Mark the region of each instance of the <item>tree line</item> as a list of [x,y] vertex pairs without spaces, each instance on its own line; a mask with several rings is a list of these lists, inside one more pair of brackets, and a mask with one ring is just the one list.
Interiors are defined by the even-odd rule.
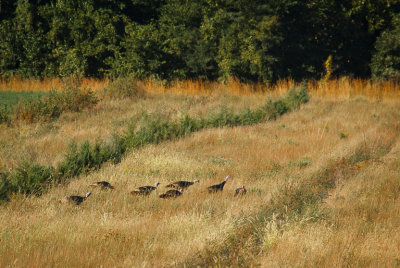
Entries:
[[125,77],[165,79],[207,79],[212,80],[236,77],[243,81],[258,81],[272,83],[280,78],[305,79],[319,79],[328,73],[337,76],[373,77],[379,79],[400,78],[400,0],[303,0],[150,0],[0,0],[0,77],[18,76],[24,78],[61,77],[75,75],[86,77]]

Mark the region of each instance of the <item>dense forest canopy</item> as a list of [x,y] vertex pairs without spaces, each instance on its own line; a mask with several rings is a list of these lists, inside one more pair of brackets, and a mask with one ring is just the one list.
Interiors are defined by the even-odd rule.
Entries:
[[196,0],[96,0],[0,0],[0,77],[19,76],[23,78],[61,77],[76,74],[88,77],[113,77],[128,76],[138,78],[153,77],[159,79],[225,79],[233,76],[245,81],[273,82],[280,78],[307,79],[320,79],[325,73],[324,64],[328,59],[332,74],[336,76],[345,75],[391,79],[400,77],[400,0],[345,0],[341,1],[327,0],[307,0],[303,1],[287,0]]

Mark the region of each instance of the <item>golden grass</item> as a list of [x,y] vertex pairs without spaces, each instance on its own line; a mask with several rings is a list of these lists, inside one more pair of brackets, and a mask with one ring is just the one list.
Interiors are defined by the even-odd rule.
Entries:
[[358,79],[350,79],[346,77],[342,77],[342,78],[325,81],[308,81],[308,87],[313,96],[337,98],[337,97],[346,98],[352,98],[358,96],[364,96],[371,100],[378,100],[382,99],[391,100],[399,100],[400,94],[400,86],[399,82],[387,81],[377,81]]
[[[73,78],[59,79],[59,78],[29,79],[23,79],[16,77],[11,78],[0,78],[0,90],[9,91],[21,92],[22,91],[43,91],[45,92],[53,90],[58,90],[62,89],[64,84],[69,82],[71,80],[76,80]],[[109,83],[108,79],[102,79],[86,78],[84,79],[78,80],[81,87],[88,87],[95,91],[101,90]]]
[[17,125],[9,127],[0,124],[0,163],[9,168],[15,167],[23,160],[33,161],[56,166],[62,160],[70,142],[74,141],[80,143],[86,140],[106,139],[114,132],[120,133],[126,130],[129,123],[137,121],[143,112],[152,113],[159,113],[168,117],[175,118],[184,112],[194,116],[203,116],[207,113],[216,109],[222,105],[231,105],[237,110],[247,106],[252,107],[257,107],[265,102],[266,95],[261,98],[255,95],[244,97],[225,95],[212,97],[196,96],[177,96],[169,94],[154,94],[145,99],[135,100],[124,99],[120,100],[107,100],[101,101],[93,108],[81,113],[64,113],[56,121],[30,124],[21,122]]
[[323,209],[329,213],[329,218],[319,222],[303,221],[287,224],[284,231],[277,235],[273,247],[257,260],[259,265],[274,267],[290,266],[294,263],[300,266],[337,267],[350,266],[373,267],[395,267],[399,265],[400,247],[400,213],[399,206],[400,198],[399,169],[393,167],[398,167],[399,163],[400,144],[396,143],[392,151],[378,161],[373,161],[360,166],[360,170],[356,176],[348,178],[332,191],[324,204]]
[[[237,245],[242,248],[227,248],[238,252],[236,257],[229,261],[231,266],[241,265],[240,261],[245,259],[248,266],[397,266],[400,258],[400,209],[399,167],[400,151],[398,137],[400,112],[398,85],[387,83],[373,83],[363,80],[338,79],[325,82],[307,82],[313,99],[298,111],[285,115],[277,120],[254,126],[203,130],[183,139],[145,147],[131,152],[117,165],[106,164],[101,170],[72,180],[68,185],[55,187],[42,197],[16,197],[11,202],[0,207],[0,267],[165,267],[196,263],[205,266],[219,264],[205,261],[208,253],[218,254],[221,243],[228,243],[233,236],[245,231],[242,227],[243,222],[254,220],[286,185],[301,185],[333,163],[352,154],[362,145],[372,146],[382,140],[393,145],[390,152],[382,152],[381,157],[373,161],[360,162],[349,178],[337,173],[337,187],[331,190],[322,207],[293,219],[285,215],[263,221],[255,226],[262,243],[250,239]],[[0,172],[3,167],[14,167],[24,159],[55,166],[62,158],[71,139],[80,142],[84,140],[106,139],[113,131],[122,132],[129,122],[145,111],[175,117],[182,113],[201,116],[223,104],[230,104],[236,109],[260,106],[267,98],[284,94],[294,83],[288,80],[279,81],[273,88],[261,84],[247,85],[233,79],[226,84],[197,81],[177,81],[165,86],[149,80],[137,82],[151,94],[147,98],[138,100],[103,100],[94,109],[79,113],[65,113],[57,120],[49,123],[25,124],[10,127],[0,126]],[[165,191],[164,185],[175,180],[192,180],[196,178],[201,180],[176,200],[161,200],[156,196]],[[56,80],[1,82],[0,89],[29,90],[57,87]],[[161,182],[159,189],[148,198],[135,198],[128,193],[137,186],[154,184],[157,180]],[[60,204],[56,201],[64,196],[74,194],[84,195],[89,189],[94,193],[79,207]],[[221,194],[210,195],[205,191],[207,186],[221,182],[228,173],[232,177]],[[87,184],[103,180],[110,181],[116,188],[113,192],[89,188]],[[108,81],[85,79],[83,84],[96,90],[104,88]],[[234,190],[243,184],[248,188],[248,194],[242,198],[233,198]]]
[[[241,258],[247,260],[249,266],[376,266],[392,266],[399,255],[399,195],[398,181],[400,152],[397,139],[400,106],[399,102],[385,102],[369,101],[363,98],[345,99],[338,100],[314,98],[299,111],[288,114],[275,121],[253,126],[204,130],[183,139],[145,147],[131,152],[117,165],[108,164],[99,171],[73,180],[67,185],[53,188],[42,197],[16,198],[0,208],[0,267],[159,267],[180,266],[202,256],[242,230],[241,223],[253,219],[285,185],[302,183],[337,160],[350,155],[363,144],[373,144],[378,140],[388,140],[394,143],[393,149],[377,161],[360,165],[354,176],[341,179],[337,187],[331,191],[320,213],[327,215],[318,220],[307,214],[297,219],[280,220],[282,228],[276,225],[278,220],[270,219],[256,228],[264,240],[261,245],[251,239],[243,243],[237,258],[229,261],[232,266],[238,265]],[[144,111],[161,112],[172,117],[183,111],[195,115],[205,113],[226,102],[237,107],[258,107],[269,95],[244,95],[217,94],[210,97],[192,96],[173,96],[176,92],[161,91],[162,86],[153,93],[172,93],[168,94],[155,94],[144,100],[103,101],[93,110],[78,114],[69,112],[53,123],[25,125],[0,129],[2,161],[19,162],[21,154],[38,162],[56,164],[65,151],[69,137],[79,142],[85,139],[106,138],[113,130],[123,131],[128,120]],[[201,180],[176,200],[161,200],[156,196],[166,190],[164,186],[171,181],[183,179],[192,180],[196,178]],[[128,191],[138,186],[154,184],[157,180],[161,182],[159,189],[148,198],[134,198]],[[77,194],[84,195],[90,189],[94,193],[79,207],[60,204],[56,201],[66,195]],[[233,176],[221,194],[209,195],[205,190],[207,186],[222,181],[227,174]],[[88,184],[105,179],[117,187],[114,191],[102,191],[88,188]],[[234,190],[243,184],[248,188],[248,194],[242,198],[233,198]],[[208,87],[200,82],[190,90],[195,93],[202,86],[205,93]],[[300,165],[301,161],[308,161],[307,165]],[[203,266],[214,265],[200,262]]]
[[[225,83],[196,80],[173,81],[165,85],[163,83],[150,79],[136,81],[146,92],[150,93],[165,94],[207,96],[218,94],[227,94],[243,96],[258,94],[264,95],[266,93],[280,95],[286,93],[288,89],[300,85],[289,79],[282,79],[271,85],[263,83],[244,83],[235,78],[231,78]],[[368,79],[354,79],[347,77],[342,77],[336,79],[315,81],[317,80],[311,80],[307,82],[307,86],[310,92],[313,96],[335,98],[352,98],[358,96],[364,96],[371,100],[382,99],[400,99],[400,83],[391,81],[376,81]],[[57,78],[51,79],[21,79],[17,78],[5,79],[0,79],[0,90],[23,91],[48,91],[62,88],[63,83],[67,82],[73,78],[66,79],[62,80]],[[83,78],[85,79],[78,80],[81,87],[88,87],[95,91],[101,91],[111,80],[105,79]]]

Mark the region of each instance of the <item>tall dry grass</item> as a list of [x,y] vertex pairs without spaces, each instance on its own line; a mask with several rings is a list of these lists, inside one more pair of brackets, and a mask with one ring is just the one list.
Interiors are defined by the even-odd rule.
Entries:
[[[268,238],[273,235],[273,245],[254,261],[254,264],[272,267],[290,266],[295,263],[300,266],[337,267],[349,266],[372,267],[398,267],[400,252],[400,213],[399,206],[400,202],[399,163],[400,146],[396,137],[394,145],[387,154],[376,160],[361,162],[356,166],[356,175],[347,178],[343,177],[337,187],[331,191],[320,210],[326,217],[319,222],[311,218],[293,222],[287,222],[285,227],[277,232],[273,229],[267,229]],[[386,133],[380,133],[384,137]]]
[[[150,146],[131,152],[117,165],[107,165],[95,173],[81,176],[65,186],[55,187],[42,197],[16,197],[9,203],[0,207],[0,267],[79,267],[83,266],[124,267],[215,266],[222,265],[329,266],[329,262],[354,266],[364,264],[373,266],[374,262],[362,262],[366,255],[371,261],[376,252],[386,251],[377,258],[390,264],[388,256],[398,256],[398,243],[394,234],[400,231],[396,221],[398,196],[393,189],[398,170],[396,163],[385,159],[399,159],[399,152],[396,148],[400,109],[398,102],[385,102],[369,101],[364,98],[334,100],[330,98],[314,98],[297,112],[286,115],[275,121],[253,126],[204,130],[183,139]],[[266,93],[261,96],[252,94],[240,96],[220,93],[209,97],[159,94],[135,102],[130,100],[105,101],[92,111],[80,114],[68,113],[52,124],[22,126],[1,131],[2,143],[11,158],[13,150],[48,163],[56,160],[65,149],[66,135],[78,141],[87,138],[103,137],[114,130],[122,130],[125,123],[145,110],[161,112],[172,117],[184,111],[196,115],[201,114],[227,103],[237,107],[254,107],[265,101]],[[393,146],[381,152],[375,161],[358,164],[348,179],[337,174],[337,186],[327,193],[326,210],[316,206],[310,206],[310,211],[292,218],[284,214],[277,218],[262,218],[263,211],[269,208],[271,200],[280,195],[285,187],[310,182],[309,178],[323,171],[339,160],[353,155],[360,146],[375,144],[380,140],[386,140]],[[156,196],[166,190],[163,186],[172,181],[181,179],[192,180],[196,178],[201,181],[175,200],[161,200]],[[90,189],[94,194],[79,207],[60,204],[56,201],[66,195],[83,194]],[[136,186],[155,184],[156,180],[161,182],[160,188],[148,198],[136,198],[128,194]],[[221,181],[228,173],[232,177],[221,194],[209,195],[205,190],[207,186]],[[113,192],[89,188],[90,182],[107,180],[117,187]],[[242,198],[233,198],[234,190],[243,184],[248,188],[248,194]],[[368,206],[371,192],[380,206],[392,202],[383,211]],[[361,224],[367,212],[368,230]],[[378,177],[387,178],[389,182],[380,184]],[[360,195],[360,207],[352,206]],[[345,251],[348,241],[353,245],[349,251]],[[381,162],[389,164],[382,164],[380,172],[374,174]],[[391,221],[383,226],[385,217]],[[367,181],[366,185],[356,184]]]
[[72,77],[63,79],[57,78],[53,78],[33,79],[35,78],[27,79],[23,79],[16,77],[11,78],[0,78],[0,90],[9,91],[21,92],[22,91],[42,91],[46,92],[52,90],[61,90],[66,83],[71,83],[72,80],[76,80],[82,88],[88,87],[95,91],[101,90],[109,83],[109,79],[101,79],[87,78],[81,79]]
[[120,133],[124,132],[130,124],[139,124],[143,113],[158,114],[171,119],[177,118],[183,114],[188,114],[193,117],[206,117],[209,112],[217,110],[220,106],[231,107],[236,111],[248,107],[252,108],[257,107],[265,103],[267,95],[261,97],[253,95],[240,97],[235,95],[207,96],[177,96],[169,94],[152,94],[145,98],[137,100],[131,99],[109,99],[101,101],[93,108],[81,113],[69,112],[64,113],[56,120],[30,124],[23,122],[10,127],[0,124],[0,162],[3,163],[3,167],[12,168],[24,160],[32,161],[55,166],[60,162],[67,150],[69,142],[74,141],[81,144],[86,139],[93,142],[97,139],[105,140],[115,132]]
[[[278,81],[274,84],[256,83],[248,83],[240,82],[238,79],[232,78],[225,83],[196,80],[172,81],[168,83],[164,83],[150,79],[136,81],[136,83],[148,93],[184,95],[207,96],[218,94],[227,94],[245,96],[269,93],[269,94],[282,95],[286,93],[288,89],[299,86],[301,84],[289,79],[283,79]],[[399,81],[378,81],[367,79],[357,79],[345,77],[326,80],[311,80],[306,82],[309,90],[313,96],[335,98],[352,98],[358,96],[364,96],[371,100],[382,99],[394,99],[398,100],[400,97],[400,85]],[[23,91],[49,91],[53,89],[60,89],[66,83],[75,78],[67,78],[62,80],[57,78],[51,79],[21,79],[17,78],[5,79],[0,79],[0,90]],[[98,92],[105,88],[110,83],[109,79],[82,78],[78,79],[80,87],[85,88],[87,87]]]

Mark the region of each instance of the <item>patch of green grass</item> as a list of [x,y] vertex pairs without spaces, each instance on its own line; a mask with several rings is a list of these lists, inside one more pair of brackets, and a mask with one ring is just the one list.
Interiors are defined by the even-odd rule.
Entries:
[[308,166],[311,165],[311,159],[309,157],[306,157],[299,159],[295,161],[289,161],[288,166],[291,167],[298,167],[303,168]]
[[20,102],[28,102],[34,100],[40,99],[47,95],[49,93],[47,92],[24,92],[4,91],[0,90],[0,106],[2,107],[6,106],[10,108],[14,107]]

